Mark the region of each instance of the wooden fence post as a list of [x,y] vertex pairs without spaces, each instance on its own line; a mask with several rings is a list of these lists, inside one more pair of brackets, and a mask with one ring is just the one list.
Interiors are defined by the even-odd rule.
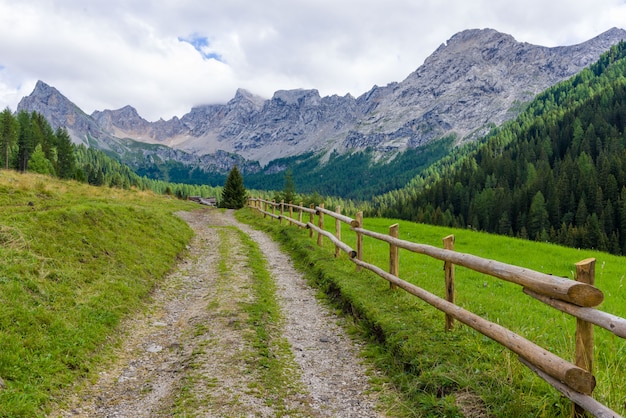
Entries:
[[[324,213],[320,211],[318,217],[318,226],[320,230],[324,230]],[[318,232],[317,240],[317,244],[318,246],[322,246],[323,239],[323,235],[322,234]],[[324,204],[320,202],[319,207],[319,208],[324,209]]]
[[[579,367],[590,372],[593,376],[594,333],[593,324],[577,317],[576,322],[576,357],[575,364]],[[576,263],[576,280],[583,283],[595,285],[595,258],[589,258]],[[573,402],[572,417],[577,418],[583,418],[588,416],[583,408]]]
[[[390,255],[389,259],[390,261],[390,265],[389,270],[392,275],[399,277],[399,250],[397,246],[390,243],[389,247],[390,249]],[[394,238],[399,238],[399,224],[395,223],[389,227],[389,235]],[[396,285],[390,282],[390,289],[396,289]]]
[[[314,224],[314,220],[315,212],[313,211],[309,212],[310,218],[310,223],[313,224]],[[309,237],[312,238],[314,233],[313,229],[311,228],[309,228]],[[309,207],[311,210],[313,210],[315,206],[314,203],[311,203]]]
[[292,201],[289,201],[289,211],[290,225],[292,224],[291,219],[293,219],[293,207],[290,205],[292,205]]
[[299,211],[298,221],[301,223],[302,223],[303,213],[303,202],[300,202],[298,207]]
[[[335,235],[336,237],[340,242],[341,238],[341,222],[339,219],[335,219]],[[337,258],[340,256],[341,250],[339,246],[335,246],[335,258]],[[336,210],[334,211],[338,214],[342,213],[341,212],[341,207],[336,205]]]
[[272,211],[272,215],[276,214],[275,213],[275,208],[276,204],[275,200],[272,200],[271,206],[272,210],[270,211]]
[[[444,264],[445,278],[446,296],[446,300],[449,302],[454,303],[454,264],[450,262],[446,261]],[[454,250],[454,235],[449,235],[443,239],[443,244],[445,249],[450,250]],[[446,313],[445,320],[445,328],[447,332],[453,329],[454,323],[454,318]]]
[[[356,258],[361,261],[362,261],[362,235],[360,232],[356,232],[356,246],[357,256]],[[361,211],[356,214],[355,220],[357,224],[357,228],[362,228],[363,224],[363,212]],[[357,264],[356,269],[356,271],[360,271],[362,267]]]
[[268,207],[268,203],[269,202],[265,201],[263,202],[262,203],[262,207],[264,208],[264,212],[263,217],[265,218],[267,217]]
[[284,200],[281,200],[280,205],[280,214],[279,223],[283,224],[282,223],[282,217],[284,213]]

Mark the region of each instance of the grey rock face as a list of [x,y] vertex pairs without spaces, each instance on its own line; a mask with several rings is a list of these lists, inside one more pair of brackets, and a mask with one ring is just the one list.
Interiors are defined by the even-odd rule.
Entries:
[[348,146],[359,146],[352,139],[360,134],[365,145],[377,147],[382,151],[391,148],[401,149],[419,145],[448,134],[455,134],[459,140],[469,140],[486,133],[490,124],[498,125],[516,116],[521,103],[528,102],[537,94],[551,86],[570,77],[598,59],[600,55],[622,39],[626,39],[626,30],[613,29],[580,45],[550,48],[517,42],[512,36],[489,29],[479,30],[466,30],[455,35],[426,59],[424,64],[385,94],[378,94],[377,105],[368,107],[368,114],[347,138]]
[[356,99],[352,95],[320,97],[318,90],[280,90],[267,100],[240,89],[227,104],[197,106],[184,116],[166,121],[149,122],[140,117],[134,108],[127,106],[119,110],[96,112],[89,117],[47,85],[39,82],[32,95],[24,98],[18,107],[43,113],[54,126],[67,126],[77,140],[85,141],[86,134],[103,141],[111,148],[115,138],[128,138],[138,141],[163,145],[197,156],[222,152],[235,153],[247,159],[265,164],[277,158],[302,154],[310,151],[335,150],[341,153],[370,147],[383,154],[422,145],[447,135],[455,135],[459,142],[473,139],[486,133],[490,126],[497,125],[516,116],[523,104],[545,89],[575,74],[598,59],[601,54],[626,37],[626,31],[615,28],[579,45],[550,48],[517,42],[512,36],[489,29],[461,31],[439,47],[420,67],[401,82],[373,88]]
[[118,139],[114,137],[101,127],[97,122],[64,96],[55,88],[48,85],[41,81],[38,81],[32,94],[22,99],[19,103],[17,109],[18,112],[24,110],[30,112],[35,111],[41,113],[48,121],[54,130],[59,127],[65,127],[73,141],[78,144],[92,145],[95,139],[100,149],[118,152],[122,152]]

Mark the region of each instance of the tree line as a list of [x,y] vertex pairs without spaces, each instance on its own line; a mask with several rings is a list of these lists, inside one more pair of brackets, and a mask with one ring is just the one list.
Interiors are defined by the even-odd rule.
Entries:
[[387,196],[376,201],[378,214],[434,224],[472,228],[489,232],[557,243],[574,247],[593,248],[618,254],[626,254],[626,57],[626,44],[622,42],[603,55],[598,62],[571,79],[557,85],[538,96],[516,120],[497,129],[480,144],[459,152],[457,160],[445,159],[438,169],[416,181],[413,189],[396,194],[397,200]]
[[76,177],[76,159],[72,142],[66,130],[61,128],[53,131],[46,119],[40,113],[21,111],[15,116],[8,107],[0,113],[0,153],[2,157],[2,166],[6,169],[12,168],[21,172],[30,171],[45,174],[49,174],[61,178],[68,179]]
[[128,189],[150,190],[158,194],[164,194],[186,199],[190,196],[219,196],[222,188],[205,185],[194,185],[162,181],[140,176],[116,159],[102,151],[81,144],[77,146],[72,141],[66,129],[60,128],[53,130],[43,115],[37,112],[20,111],[16,115],[8,107],[0,113],[0,148],[1,168],[12,169],[22,172],[32,172],[49,175],[63,179],[70,179],[98,186]]

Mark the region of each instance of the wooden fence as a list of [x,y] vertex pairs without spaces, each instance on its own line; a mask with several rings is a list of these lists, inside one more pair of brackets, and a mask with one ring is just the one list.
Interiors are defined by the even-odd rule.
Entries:
[[[337,256],[342,251],[347,254],[358,270],[364,268],[373,272],[390,283],[391,287],[400,288],[444,312],[446,316],[446,329],[451,330],[456,319],[497,342],[518,355],[519,360],[573,402],[572,417],[583,417],[587,411],[597,417],[621,417],[617,413],[600,403],[591,396],[596,384],[593,372],[593,325],[601,327],[622,338],[626,338],[626,319],[595,309],[604,299],[603,293],[594,286],[595,259],[587,259],[576,263],[576,281],[562,278],[504,263],[454,251],[454,236],[444,237],[444,249],[398,239],[398,224],[390,226],[388,235],[364,229],[362,213],[357,213],[355,219],[341,214],[338,206],[335,211],[325,210],[324,205],[305,207],[290,203],[269,201],[258,198],[250,198],[249,205],[269,217],[308,229],[311,239],[317,232],[317,244],[321,245],[324,236],[335,245]],[[481,317],[454,304],[454,265],[462,266],[522,286],[524,293],[554,308],[577,318],[575,364],[563,359],[504,327]],[[444,262],[446,298],[441,298],[399,277],[398,249],[426,255]],[[363,235],[389,243],[390,261],[389,272],[363,260],[362,243]],[[341,241],[341,223],[347,223],[356,234],[356,250]],[[335,219],[335,234],[324,229],[324,214]],[[309,219],[306,223],[303,219],[306,213]]]

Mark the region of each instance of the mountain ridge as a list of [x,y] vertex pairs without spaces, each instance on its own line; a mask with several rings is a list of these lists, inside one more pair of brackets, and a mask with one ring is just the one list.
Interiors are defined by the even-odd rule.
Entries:
[[303,154],[307,152],[346,153],[370,148],[382,155],[417,147],[449,135],[455,135],[458,142],[473,140],[497,125],[516,116],[525,103],[550,86],[575,74],[594,61],[612,45],[626,38],[626,30],[613,28],[587,41],[573,46],[545,47],[516,41],[512,36],[492,29],[470,29],[455,34],[432,53],[424,63],[402,81],[375,87],[357,97],[336,95],[321,97],[316,89],[279,90],[268,100],[242,89],[226,104],[196,106],[180,118],[150,122],[142,118],[131,105],[115,110],[97,111],[87,115],[70,102],[64,103],[59,91],[39,81],[32,94],[22,99],[17,109],[35,110],[45,115],[53,127],[65,126],[75,142],[82,142],[121,154],[125,153],[123,138],[172,148],[189,156],[185,157],[188,162],[206,154],[236,155],[264,165],[275,159]]

